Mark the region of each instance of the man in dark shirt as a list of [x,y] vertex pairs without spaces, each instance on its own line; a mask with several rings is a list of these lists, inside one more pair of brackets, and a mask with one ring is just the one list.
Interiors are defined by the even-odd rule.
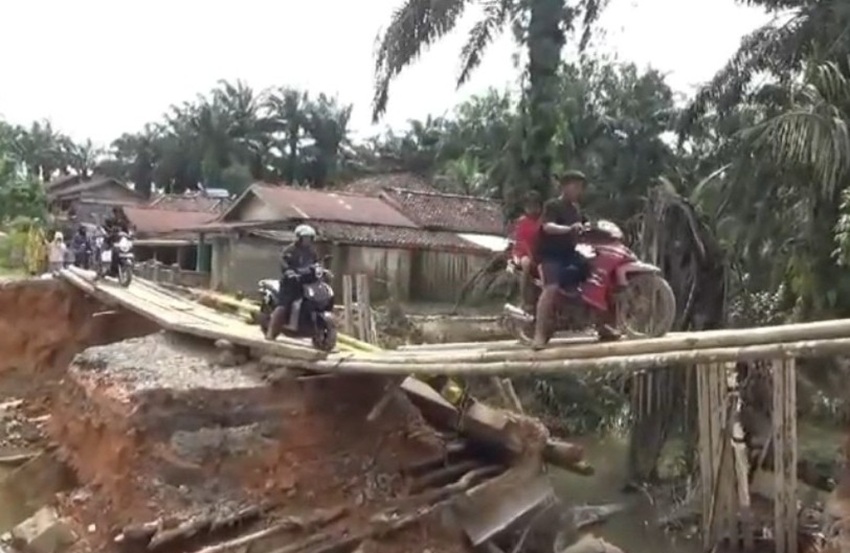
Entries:
[[[576,287],[588,277],[589,264],[576,249],[578,236],[588,223],[582,215],[579,204],[586,182],[585,174],[577,171],[569,171],[560,178],[561,189],[559,197],[551,199],[545,203],[541,220],[541,230],[538,240],[537,258],[541,264],[543,287],[537,306],[535,335],[532,347],[539,349],[544,348],[551,334],[549,330],[553,322],[560,288],[569,290]],[[599,323],[596,328],[602,339],[616,338],[616,333],[606,325]]]

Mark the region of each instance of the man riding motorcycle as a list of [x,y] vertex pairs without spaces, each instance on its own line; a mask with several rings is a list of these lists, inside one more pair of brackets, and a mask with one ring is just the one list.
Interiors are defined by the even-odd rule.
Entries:
[[[119,207],[114,207],[110,216],[105,219],[103,226],[105,233],[104,244],[104,248],[111,250],[117,242],[120,232],[129,233],[129,222],[122,211]],[[118,257],[113,254],[110,266],[110,274],[117,274],[118,270]]]
[[[282,252],[281,267],[282,275],[279,286],[278,307],[273,313],[272,317],[286,317],[293,303],[300,298],[303,292],[300,277],[314,264],[319,260],[314,244],[316,233],[314,228],[306,224],[302,224],[297,226],[294,232],[296,239],[294,243],[286,247]],[[283,325],[275,324],[270,324],[268,329],[277,328]]]
[[[536,260],[540,263],[540,269],[543,285],[536,309],[535,335],[532,344],[533,349],[542,349],[548,341],[561,291],[572,291],[587,278],[589,269],[587,261],[576,249],[578,236],[587,227],[587,220],[583,217],[578,203],[583,193],[587,180],[584,174],[578,171],[568,171],[560,177],[560,195],[544,203],[540,232],[538,239]],[[600,321],[596,326],[601,339],[615,339],[619,337],[614,329]]]

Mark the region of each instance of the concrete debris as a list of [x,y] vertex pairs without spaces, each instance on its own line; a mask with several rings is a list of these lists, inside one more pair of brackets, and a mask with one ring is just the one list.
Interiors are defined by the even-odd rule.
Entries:
[[262,387],[263,383],[259,378],[237,368],[225,370],[215,367],[218,363],[214,352],[206,351],[199,352],[190,344],[171,339],[162,332],[145,337],[132,339],[108,345],[89,348],[77,356],[74,363],[82,369],[95,372],[100,376],[115,381],[124,382],[137,391],[158,389],[185,390],[203,388],[213,390]]
[[31,517],[12,529],[13,542],[26,553],[60,553],[76,542],[78,538],[68,522],[60,518],[53,507],[43,507]]

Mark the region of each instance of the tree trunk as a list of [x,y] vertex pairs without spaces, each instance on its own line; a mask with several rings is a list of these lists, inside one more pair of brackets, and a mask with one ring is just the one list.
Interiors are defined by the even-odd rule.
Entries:
[[532,0],[530,4],[530,16],[528,28],[528,76],[526,132],[525,165],[526,188],[539,191],[544,198],[549,197],[554,156],[552,141],[557,131],[557,118],[553,116],[557,108],[558,94],[558,73],[561,63],[561,51],[565,43],[565,36],[562,26],[565,10],[565,0]]

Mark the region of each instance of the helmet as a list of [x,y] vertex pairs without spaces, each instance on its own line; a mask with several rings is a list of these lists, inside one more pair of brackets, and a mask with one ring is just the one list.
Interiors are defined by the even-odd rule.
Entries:
[[315,237],[316,233],[315,229],[309,225],[305,224],[301,224],[296,227],[294,231],[296,238],[309,237]]

